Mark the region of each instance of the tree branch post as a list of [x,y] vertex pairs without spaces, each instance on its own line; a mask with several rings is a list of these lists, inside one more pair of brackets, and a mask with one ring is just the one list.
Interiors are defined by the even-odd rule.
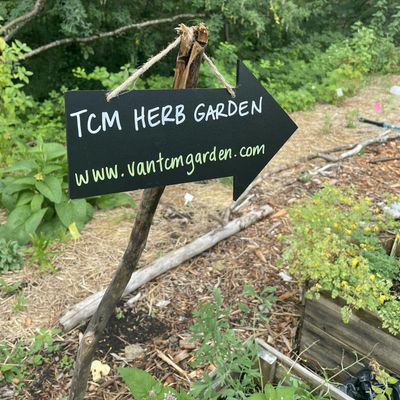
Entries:
[[[80,342],[72,379],[69,400],[84,400],[91,364],[96,346],[105,328],[133,273],[136,269],[142,252],[145,247],[154,215],[165,187],[158,187],[144,190],[139,209],[130,236],[129,242],[118,268],[86,330]],[[187,88],[196,86],[203,53],[208,40],[208,31],[205,25],[201,23],[194,27],[188,27],[182,24],[178,28],[181,38],[180,48],[177,59],[173,88]]]

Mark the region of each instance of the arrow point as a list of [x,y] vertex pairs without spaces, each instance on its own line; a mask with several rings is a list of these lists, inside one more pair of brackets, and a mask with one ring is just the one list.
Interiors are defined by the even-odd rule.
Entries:
[[262,170],[265,164],[263,163],[243,173],[236,174],[233,178],[233,200],[236,201],[245,191],[257,176]]

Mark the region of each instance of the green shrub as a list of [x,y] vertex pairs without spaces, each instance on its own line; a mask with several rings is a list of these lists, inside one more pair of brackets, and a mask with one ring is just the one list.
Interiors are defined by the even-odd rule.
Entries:
[[391,332],[396,333],[400,331],[400,310],[398,297],[393,290],[400,273],[400,260],[386,254],[378,234],[388,229],[396,231],[400,230],[400,223],[391,219],[383,214],[380,209],[375,207],[368,197],[357,197],[350,192],[327,186],[312,197],[291,208],[289,213],[292,231],[286,238],[287,245],[284,252],[284,258],[289,265],[291,273],[301,282],[309,285],[308,295],[317,296],[321,290],[330,292],[333,298],[340,296],[348,303],[342,310],[343,319],[348,320],[351,316],[351,309],[366,309],[378,314],[382,319],[384,327],[388,327]]
[[25,244],[31,240],[33,234],[40,233],[53,237],[64,232],[68,228],[71,232],[77,229],[81,229],[91,217],[93,212],[93,204],[103,208],[108,208],[125,205],[134,206],[134,200],[127,194],[100,196],[89,199],[70,200],[67,195],[67,188],[66,151],[64,146],[58,143],[45,143],[39,138],[36,146],[27,149],[27,158],[17,162],[4,170],[6,175],[0,182],[0,188],[2,188],[1,203],[9,212],[6,224],[0,227],[0,236],[8,240],[14,240],[21,244]]
[[0,273],[2,272],[19,270],[23,264],[24,254],[20,247],[18,243],[14,241],[7,241],[4,239],[0,239]]

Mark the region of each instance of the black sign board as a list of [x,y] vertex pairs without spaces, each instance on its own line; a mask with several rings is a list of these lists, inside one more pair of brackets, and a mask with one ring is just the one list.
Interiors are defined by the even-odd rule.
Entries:
[[236,97],[232,98],[225,89],[141,90],[126,92],[108,102],[106,100],[107,91],[70,91],[65,93],[69,174],[69,189],[71,198],[80,198],[109,193],[230,176],[234,177],[234,200],[240,195],[294,132],[298,127],[261,85],[242,62],[238,61]]

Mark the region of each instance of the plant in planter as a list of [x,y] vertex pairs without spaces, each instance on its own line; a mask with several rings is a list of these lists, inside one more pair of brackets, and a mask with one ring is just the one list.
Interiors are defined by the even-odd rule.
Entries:
[[[328,291],[334,299],[339,296],[347,303],[342,308],[343,321],[349,321],[353,309],[365,309],[377,314],[381,318],[383,326],[394,334],[400,332],[400,306],[399,297],[400,261],[391,250],[392,256],[386,252],[381,237],[391,233],[396,245],[400,228],[400,223],[386,215],[367,197],[357,197],[351,190],[342,190],[328,185],[310,198],[293,207],[289,212],[292,231],[286,238],[287,245],[283,257],[289,265],[290,272],[301,282],[307,284],[308,289],[307,296],[318,298],[320,291]],[[389,198],[386,201],[395,201],[397,197]]]
[[[320,292],[328,291],[334,299],[339,296],[347,303],[342,307],[342,317],[345,322],[350,320],[353,309],[366,309],[381,317],[383,327],[388,329],[392,334],[400,333],[400,304],[399,300],[400,260],[395,255],[395,247],[399,240],[400,222],[386,215],[367,197],[358,197],[351,191],[328,186],[316,193],[312,198],[301,202],[289,211],[292,231],[286,238],[287,246],[284,252],[284,258],[289,265],[290,272],[302,283],[307,285],[307,296],[318,298]],[[383,237],[392,236],[389,255],[385,250]],[[396,201],[396,197],[385,196],[387,202]]]

